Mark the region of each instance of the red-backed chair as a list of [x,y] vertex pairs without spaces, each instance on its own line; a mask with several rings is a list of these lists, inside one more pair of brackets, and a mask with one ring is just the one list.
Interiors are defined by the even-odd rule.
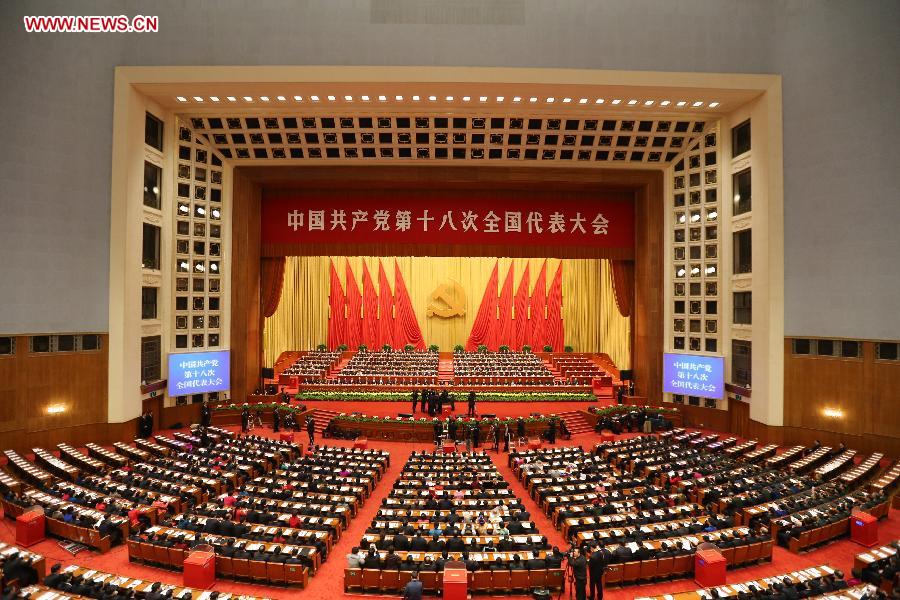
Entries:
[[734,565],[741,565],[747,562],[748,554],[749,550],[748,545],[745,544],[735,547],[734,561]]
[[722,554],[726,561],[726,566],[733,566],[735,563],[734,557],[735,557],[735,547],[729,547],[720,549],[721,554]]
[[657,573],[657,559],[650,559],[648,560],[642,560],[640,563],[639,580],[648,580],[654,578]]
[[362,569],[362,590],[380,590],[380,579],[381,571],[377,569]]
[[694,556],[689,554],[684,555],[679,555],[674,557],[673,574],[681,574],[693,572]]
[[490,571],[479,570],[474,572],[474,582],[473,591],[487,592],[491,590],[492,581]]
[[233,558],[232,561],[235,578],[248,580],[251,578],[250,563],[249,559],[243,559]]
[[761,556],[763,560],[772,560],[774,541],[772,540],[765,540],[762,544],[762,551]]
[[530,587],[547,587],[547,570],[543,569],[534,570],[528,571],[529,577]]
[[225,578],[234,578],[233,558],[224,556],[218,555],[217,554],[215,562],[217,575],[218,574]]
[[511,587],[511,574],[509,570],[501,569],[492,572],[492,585],[491,589],[495,592],[508,592]]
[[154,557],[153,562],[162,565],[169,565],[169,548],[164,546],[153,546],[153,555]]
[[547,581],[546,585],[549,589],[560,590],[564,588],[564,575],[562,570],[557,568],[558,569],[547,569]]
[[140,547],[139,542],[128,539],[127,542],[127,546],[129,561],[141,560],[140,553]]
[[362,582],[361,569],[344,568],[344,591],[357,591],[362,589]]
[[514,570],[510,572],[510,588],[513,590],[525,590],[531,587],[529,571],[525,570]]
[[620,584],[622,581],[622,564],[609,564],[604,574],[604,582],[608,585]]
[[380,587],[383,591],[396,592],[400,591],[400,570],[382,570],[381,575]]
[[666,557],[658,559],[657,566],[656,577],[659,579],[664,579],[669,577],[672,575],[674,566],[674,557]]
[[627,562],[622,565],[623,569],[623,574],[622,579],[623,583],[635,582],[640,576],[640,561],[633,561],[631,562]]
[[187,555],[187,551],[183,549],[177,548],[169,548],[169,558],[170,564],[174,565],[177,569],[182,569],[184,561]]
[[437,573],[433,571],[423,571],[419,573],[420,582],[422,581],[423,589],[427,591],[436,591],[438,588],[438,580]]
[[267,569],[266,567],[267,563],[263,561],[251,560],[249,561],[250,577],[252,581],[266,581],[268,578]]
[[283,585],[287,583],[285,569],[285,563],[275,562],[266,562],[266,573],[269,582],[276,584],[281,584]]
[[[309,568],[298,564],[285,564],[285,576],[287,585],[299,585],[305,588],[308,583]],[[346,584],[346,570],[345,572],[345,586]]]

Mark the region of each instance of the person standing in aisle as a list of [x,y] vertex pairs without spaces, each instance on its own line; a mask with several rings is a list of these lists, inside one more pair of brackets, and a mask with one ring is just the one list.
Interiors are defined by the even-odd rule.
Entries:
[[309,438],[309,445],[312,446],[314,445],[315,426],[315,422],[312,416],[307,417],[307,421],[306,425]]

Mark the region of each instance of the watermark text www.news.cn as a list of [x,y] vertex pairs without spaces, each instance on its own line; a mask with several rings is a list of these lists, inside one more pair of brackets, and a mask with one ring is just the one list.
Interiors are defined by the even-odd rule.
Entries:
[[132,17],[124,15],[102,15],[100,16],[23,16],[26,32],[56,33],[101,33],[158,32],[158,16],[136,15]]

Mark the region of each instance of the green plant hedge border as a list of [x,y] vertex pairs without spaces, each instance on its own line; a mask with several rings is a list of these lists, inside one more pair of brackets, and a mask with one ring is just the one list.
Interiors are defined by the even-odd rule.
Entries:
[[[552,392],[543,393],[533,392],[485,392],[477,394],[477,401],[494,402],[595,402],[596,398],[592,393]],[[296,394],[293,398],[299,401],[321,400],[328,401],[368,401],[411,402],[411,392],[348,392],[308,391]],[[457,396],[456,402],[466,402],[465,397]]]

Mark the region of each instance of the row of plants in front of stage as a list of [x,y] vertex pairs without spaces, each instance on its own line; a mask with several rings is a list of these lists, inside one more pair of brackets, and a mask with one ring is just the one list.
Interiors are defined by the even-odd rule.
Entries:
[[271,410],[278,409],[283,412],[301,413],[307,410],[304,405],[297,406],[279,403],[249,403],[239,404],[233,403],[217,405],[213,407],[213,411],[240,411],[246,408],[251,411],[262,410]]
[[[637,411],[639,407],[628,405],[617,405],[602,408],[590,407],[589,412],[599,417],[616,416],[626,414],[630,412]],[[677,415],[679,410],[671,408],[651,406],[644,407],[645,412],[653,414],[670,415]]]
[[[348,415],[341,413],[332,420],[346,423],[365,424],[383,424],[398,423],[421,424],[432,424],[440,419],[428,417],[383,417],[354,414]],[[482,418],[460,417],[455,420],[461,424],[472,423],[506,425],[514,426],[517,422],[518,417],[494,418]],[[558,422],[562,419],[554,414],[550,416],[528,417],[521,417],[525,424],[548,424],[552,422]]]
[[[496,402],[592,402],[596,399],[592,393],[576,392],[484,392],[477,394],[477,401]],[[411,402],[411,392],[393,392],[385,391],[381,392],[353,391],[318,391],[310,390],[297,393],[294,398],[301,401],[312,400],[357,401],[364,400],[398,402]],[[457,402],[466,402],[466,390],[455,398]]]
[[[498,354],[515,352],[507,345],[500,345],[497,350]],[[392,352],[399,351],[388,344],[384,344],[380,350],[384,352]],[[461,353],[466,351],[465,346],[458,344],[453,347],[453,353]],[[482,353],[490,353],[491,351],[486,345],[482,344],[477,347],[477,352]],[[432,344],[428,346],[428,352],[437,353],[440,349],[437,344]],[[532,353],[532,347],[526,344],[521,347],[521,353]],[[406,344],[403,349],[404,352],[412,352],[416,351],[415,347],[411,344]],[[334,349],[343,353],[349,349],[346,344],[341,344]],[[362,344],[357,347],[358,352],[366,352],[370,350],[366,344]],[[327,344],[319,344],[316,349],[322,353],[328,350]],[[543,352],[554,352],[552,345],[543,345]],[[564,352],[569,353],[575,352],[573,347],[568,345],[564,347]]]

